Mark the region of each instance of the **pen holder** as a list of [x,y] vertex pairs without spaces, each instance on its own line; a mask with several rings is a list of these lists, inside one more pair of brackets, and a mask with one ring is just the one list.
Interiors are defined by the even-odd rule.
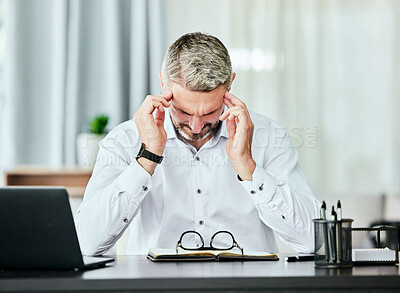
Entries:
[[352,225],[353,219],[331,220],[314,219],[315,253],[315,268],[349,268],[353,266],[352,261]]

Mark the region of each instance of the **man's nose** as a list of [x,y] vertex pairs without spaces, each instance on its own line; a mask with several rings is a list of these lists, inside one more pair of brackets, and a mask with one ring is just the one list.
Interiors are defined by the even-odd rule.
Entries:
[[190,122],[189,120],[189,125],[194,134],[200,133],[204,125],[201,118],[199,117],[192,116]]

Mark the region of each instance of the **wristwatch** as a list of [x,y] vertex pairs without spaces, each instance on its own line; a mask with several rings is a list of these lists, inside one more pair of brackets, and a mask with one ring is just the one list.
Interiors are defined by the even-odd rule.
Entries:
[[141,157],[145,158],[158,164],[162,164],[161,163],[163,159],[163,156],[159,156],[151,152],[146,150],[145,147],[146,147],[144,143],[142,143],[141,147],[135,159],[137,160]]

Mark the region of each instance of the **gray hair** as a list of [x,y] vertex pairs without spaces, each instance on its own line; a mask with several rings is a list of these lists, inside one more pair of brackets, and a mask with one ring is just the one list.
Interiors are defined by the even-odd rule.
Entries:
[[182,36],[169,47],[165,55],[162,66],[162,76],[164,85],[168,87],[168,81],[174,82],[192,91],[211,91],[223,84],[229,90],[232,80],[232,66],[228,51],[221,41],[216,37],[198,32],[195,33],[189,33]]

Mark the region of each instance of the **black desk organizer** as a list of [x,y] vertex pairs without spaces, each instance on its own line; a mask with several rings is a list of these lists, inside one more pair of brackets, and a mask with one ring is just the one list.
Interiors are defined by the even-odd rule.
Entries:
[[352,228],[352,233],[357,232],[368,232],[368,237],[372,243],[373,248],[389,248],[396,251],[396,261],[377,261],[353,262],[353,265],[391,265],[399,263],[399,258],[398,253],[400,249],[400,225],[395,224],[393,225],[388,225],[381,222],[377,222],[370,225],[373,227]]
[[315,251],[315,268],[350,268],[353,266],[352,261],[352,225],[353,219],[332,220],[314,219],[313,221],[314,225]]

